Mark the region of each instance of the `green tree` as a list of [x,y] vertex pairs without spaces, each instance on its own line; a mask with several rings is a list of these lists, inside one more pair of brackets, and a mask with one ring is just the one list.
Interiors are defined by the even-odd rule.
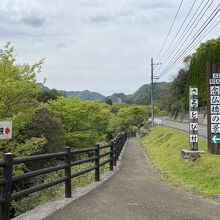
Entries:
[[44,137],[46,141],[46,142],[40,149],[39,148],[37,153],[39,154],[56,152],[65,150],[64,149],[65,144],[64,137],[64,130],[61,123],[60,119],[56,118],[53,114],[48,108],[42,107],[41,106],[35,113],[31,121],[23,127],[20,131],[20,135],[18,139],[20,143],[25,142],[25,140],[30,139],[34,137],[40,138]]
[[209,62],[218,66],[220,66],[220,37],[216,39],[209,40],[201,44],[191,58],[190,63],[188,74],[188,78],[186,86],[186,90],[184,93],[184,98],[182,103],[187,110],[188,106],[188,90],[189,86],[195,85],[198,86],[199,92],[198,99],[199,97],[199,102],[200,106],[205,106],[206,104],[206,96],[207,88],[206,90],[207,71],[206,66],[207,62]]
[[108,124],[108,112],[105,106],[101,102],[97,101],[82,101],[78,98],[68,98],[60,97],[56,100],[49,101],[49,106],[56,116],[60,118],[66,133],[65,137],[67,145],[74,148],[87,147],[93,145],[97,142],[104,140],[106,137],[107,128]]
[[144,106],[130,106],[126,108],[121,108],[118,112],[118,117],[121,118],[122,124],[124,126],[127,128],[129,128],[129,126],[135,126],[140,127],[144,124],[143,123],[147,116],[147,108]]
[[1,90],[0,97],[0,118],[3,119],[15,117],[17,114],[30,107],[30,102],[32,102],[32,98],[36,97],[37,93],[39,92],[39,88],[36,85],[36,73],[40,72],[41,66],[43,60],[37,63],[32,65],[26,64],[16,64],[15,62],[16,60],[14,54],[14,49],[9,42],[7,43],[2,51],[1,49],[0,51],[0,92]]
[[[13,134],[11,140],[0,140],[0,153],[1,157],[4,152],[11,152],[18,157],[30,155],[34,153],[44,146],[47,141],[44,137],[30,137],[29,139],[25,139],[21,144],[18,139],[19,133],[22,128],[28,123],[32,120],[33,116],[39,105],[38,101],[36,99],[37,93],[41,90],[36,84],[36,74],[40,72],[43,60],[40,61],[32,65],[26,64],[20,64],[16,63],[16,59],[14,53],[14,49],[9,42],[0,51],[0,116],[1,120],[8,120],[13,122]],[[25,169],[24,165],[20,165],[20,167],[15,165],[14,169],[15,173],[22,173]]]
[[47,103],[50,100],[56,100],[60,95],[61,97],[61,95],[59,91],[55,89],[50,89],[52,90],[44,90],[39,92],[37,98],[38,101],[41,102]]
[[112,106],[113,104],[112,99],[108,98],[108,100],[107,98],[105,102],[107,102],[105,103]]

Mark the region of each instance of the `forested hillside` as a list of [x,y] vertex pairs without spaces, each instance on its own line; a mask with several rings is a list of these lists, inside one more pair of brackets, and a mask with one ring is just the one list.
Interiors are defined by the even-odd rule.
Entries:
[[[132,94],[127,95],[123,93],[115,93],[110,96],[106,97],[96,92],[92,92],[88,90],[82,91],[71,91],[57,90],[57,92],[61,95],[68,97],[79,97],[81,101],[82,100],[99,100],[103,101],[110,100],[113,102],[124,102],[130,104],[150,105],[151,103],[151,97],[150,99],[151,91],[151,84],[144,84],[144,85],[140,87],[137,91]],[[158,100],[169,94],[170,90],[171,83],[169,82],[157,82],[155,83],[154,84],[154,96],[155,100]],[[38,83],[39,87],[40,85],[44,91],[49,91],[50,89],[42,84]]]
[[[127,103],[134,104],[145,104],[150,105],[151,103],[151,85],[149,84],[145,84],[137,90],[134,94],[130,95],[128,95],[127,99]],[[154,83],[154,100],[158,100],[163,97],[168,95],[170,90],[170,87],[171,83],[167,82],[158,82]]]
[[170,94],[167,100],[167,105],[166,109],[170,112],[176,112],[182,109],[188,109],[188,94],[189,86],[194,86],[192,85],[198,86],[199,92],[199,106],[206,106],[206,102],[207,72],[206,66],[207,62],[209,62],[220,66],[220,38],[216,38],[218,39],[213,39],[201,44],[198,48],[194,54],[187,56],[184,60],[184,67],[180,69],[171,86]]
[[[116,93],[111,96],[107,97],[107,99],[111,99],[114,102],[125,102],[129,104],[149,105],[151,104],[151,84],[144,84],[144,85],[140,87],[137,91],[132,94],[128,95],[123,94],[125,93]],[[154,83],[154,96],[155,100],[158,100],[169,94],[170,90],[171,83],[167,82],[157,82],[159,83]]]

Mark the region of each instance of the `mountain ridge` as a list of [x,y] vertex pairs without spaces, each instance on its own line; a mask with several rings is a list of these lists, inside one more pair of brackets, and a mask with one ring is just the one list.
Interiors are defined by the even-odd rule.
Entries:
[[[144,85],[140,87],[137,91],[132,94],[127,95],[123,93],[114,93],[110,96],[105,96],[101,94],[96,92],[92,92],[88,90],[80,91],[74,91],[56,90],[58,91],[62,94],[66,95],[68,97],[78,97],[82,100],[98,100],[105,101],[109,99],[110,99],[114,102],[125,102],[129,104],[133,104],[148,105],[151,103],[151,85],[149,84],[144,84]],[[154,83],[154,96],[155,100],[156,100],[168,94],[169,92],[170,87],[171,83],[169,82],[161,82],[157,83]],[[50,89],[44,85],[39,83],[38,85],[42,86],[44,91],[45,90],[47,91],[50,90]]]

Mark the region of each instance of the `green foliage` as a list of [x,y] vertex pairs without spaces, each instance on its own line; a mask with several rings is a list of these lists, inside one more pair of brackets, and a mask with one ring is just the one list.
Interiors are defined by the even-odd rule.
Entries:
[[4,46],[4,49],[0,50],[0,88],[1,92],[0,97],[0,116],[1,120],[9,120],[13,122],[13,137],[10,141],[4,140],[0,140],[0,150],[1,157],[4,152],[11,152],[15,154],[15,156],[24,156],[32,154],[34,152],[36,152],[37,148],[41,148],[46,141],[43,137],[32,137],[26,140],[21,143],[17,140],[17,136],[21,128],[31,121],[34,114],[39,104],[35,98],[37,94],[40,90],[36,85],[36,73],[40,72],[41,66],[43,59],[39,62],[32,65],[26,64],[15,64],[16,61],[14,53],[14,49],[9,42]]
[[[146,105],[150,105],[151,103],[151,86],[150,84],[148,85],[144,85],[138,89],[135,93],[129,96],[129,98],[127,102],[130,104]],[[169,94],[170,90],[169,91],[170,85],[172,83],[164,82],[158,82],[160,83],[155,82],[154,85],[154,100],[159,100],[160,98]]]
[[60,92],[55,89],[50,89],[52,90],[44,90],[38,93],[37,99],[39,102],[43,102],[46,103],[50,100],[55,100],[60,96],[61,96]]
[[77,98],[69,98],[59,97],[57,100],[49,101],[49,108],[54,112],[56,116],[60,118],[66,133],[66,141],[67,145],[74,148],[87,147],[96,143],[104,139],[106,134],[108,123],[108,119],[106,110],[103,104],[98,101],[81,101]]
[[112,113],[109,116],[109,121],[108,130],[111,135],[110,135],[111,137],[115,135],[121,128],[123,124],[122,118],[119,117],[119,116]]
[[[206,66],[207,62],[209,62],[217,65],[220,66],[220,38],[209,40],[206,42],[201,44],[200,46],[192,56],[192,57],[188,74],[187,89],[189,85],[194,85],[198,86],[199,92],[199,102],[201,106],[207,105],[206,104],[206,89],[207,71]],[[188,90],[183,94],[185,94],[183,103],[186,108],[188,107]]]
[[178,74],[172,83],[172,87],[170,91],[170,95],[168,101],[168,110],[172,112],[178,111],[182,108],[188,109],[189,86],[197,86],[199,90],[199,94],[198,97],[200,106],[206,106],[207,78],[207,61],[220,67],[220,38],[216,38],[218,39],[213,39],[201,44],[196,51],[192,56],[187,56],[184,60],[185,68],[180,70]]
[[112,103],[112,99],[108,98],[108,100],[107,98],[105,102],[107,102],[105,103],[112,106],[113,102]]
[[117,102],[115,102],[112,106],[111,112],[115,114],[117,114],[120,109],[123,108],[129,107],[129,104],[122,102],[123,103]]
[[134,126],[141,127],[141,124],[142,126],[144,120],[146,117],[147,112],[146,107],[142,106],[130,106],[126,108],[121,108],[118,112],[117,114],[120,119],[121,119],[123,126],[129,128],[129,126]]
[[189,86],[197,86],[199,90],[199,94],[198,97],[200,106],[205,106],[207,97],[206,98],[207,86],[207,61],[220,67],[220,38],[216,38],[218,39],[213,39],[201,44],[198,48],[195,53],[184,58],[183,63],[185,68],[180,69],[177,75],[173,81],[170,89],[168,95],[162,97],[158,100],[157,104],[161,111],[163,109],[173,114],[180,111],[180,109],[188,109],[189,91]]
[[10,43],[6,43],[4,50],[0,50],[0,91],[1,89],[0,98],[0,118],[3,119],[14,117],[18,113],[27,108],[27,106],[29,99],[37,95],[39,91],[38,87],[36,85],[36,73],[40,71],[41,65],[43,61],[41,61],[31,66],[27,64],[15,64],[16,60],[14,54],[14,50]]
[[49,109],[45,107],[40,107],[35,113],[31,121],[23,127],[20,131],[19,137],[18,138],[20,142],[21,143],[33,137],[40,138],[45,138],[46,142],[42,148],[37,151],[38,154],[49,153],[61,151],[65,150],[64,149],[65,144],[64,139],[64,130],[62,127],[60,119],[56,118],[53,114]]
[[118,132],[123,129],[128,129],[132,131],[136,131],[143,125],[144,121],[148,119],[149,110],[148,107],[144,106],[133,105],[129,105],[125,103],[114,103],[110,112],[109,117],[109,123],[108,130],[112,135],[112,136]]

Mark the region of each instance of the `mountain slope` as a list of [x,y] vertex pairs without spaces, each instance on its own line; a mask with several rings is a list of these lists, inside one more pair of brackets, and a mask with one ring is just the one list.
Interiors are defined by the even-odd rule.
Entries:
[[[129,95],[126,95],[122,93],[115,93],[111,96],[107,97],[107,99],[112,99],[113,102],[125,102],[129,104],[151,105],[151,86],[150,84],[146,84],[142,86],[134,93]],[[154,83],[154,99],[157,100],[164,96],[168,95],[170,90],[171,83],[169,82],[160,82],[158,83]]]
[[82,100],[98,100],[96,99],[103,101],[104,101],[106,97],[98,93],[94,92],[90,92],[89,90],[84,90],[86,91],[65,91],[66,96],[73,97],[78,97]]
[[[110,99],[114,102],[125,102],[129,104],[131,104],[150,105],[151,101],[151,86],[150,84],[146,84],[142,86],[134,93],[129,95],[125,95],[124,93],[115,93],[110,96],[106,97],[96,92],[90,92],[89,90],[81,91],[68,91],[60,90],[60,92],[68,97],[78,97],[82,100],[96,100],[107,101],[105,100]],[[158,83],[154,83],[154,99],[157,100],[164,96],[169,95],[171,83],[165,82],[160,82]],[[42,86],[44,91],[45,90],[49,90],[49,88],[41,84],[37,84]]]

